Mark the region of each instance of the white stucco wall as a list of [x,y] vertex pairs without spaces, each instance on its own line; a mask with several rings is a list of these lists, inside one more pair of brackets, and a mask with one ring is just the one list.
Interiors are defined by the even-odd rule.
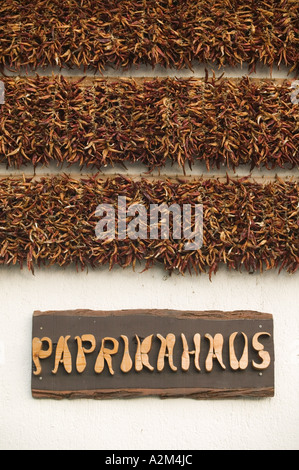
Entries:
[[[53,268],[36,270],[34,276],[25,269],[0,267],[0,291],[1,295],[0,314],[0,449],[103,449],[108,450],[127,449],[184,450],[209,449],[299,449],[299,402],[298,398],[299,382],[299,274],[289,275],[285,273],[267,272],[262,275],[230,272],[223,268],[209,281],[208,275],[196,276],[166,275],[162,269],[155,268],[141,274],[142,267],[134,272],[130,269],[115,269],[110,272],[106,269],[78,273],[72,268],[63,269]],[[118,399],[100,401],[87,399],[58,401],[49,399],[38,400],[31,397],[31,338],[32,316],[34,310],[71,309],[77,308],[102,309],[109,310],[127,308],[169,308],[199,310],[225,310],[250,309],[274,314],[275,374],[275,398],[257,399],[194,400],[185,398],[162,400],[158,398]],[[242,76],[246,71],[228,71],[227,75]],[[141,70],[134,75],[155,75],[155,72]],[[195,69],[195,76],[203,76],[202,69]],[[259,76],[269,76],[268,71],[260,70]],[[285,77],[286,72],[274,72],[279,77]],[[243,169],[237,173],[247,174],[249,170]],[[185,75],[171,71],[171,75]]]
[[[299,387],[298,306],[298,275],[267,273],[262,276],[232,273],[227,273],[224,268],[209,282],[208,276],[194,277],[166,276],[161,269],[151,270],[142,274],[119,269],[109,272],[102,270],[85,273],[53,268],[37,271],[35,275],[14,269],[0,269],[1,303],[1,326],[0,335],[1,347],[0,372],[1,376],[0,447],[8,449],[158,449],[286,449],[299,447],[299,410],[298,391]],[[162,400],[158,398],[123,399],[102,401],[84,399],[58,401],[46,399],[39,400],[31,398],[31,323],[33,310],[69,309],[74,308],[109,309],[134,308],[171,308],[199,310],[210,309],[234,310],[239,309],[249,309],[272,313],[274,317],[275,371],[276,392],[274,398],[258,399],[231,399],[208,401],[198,401],[183,398]]]

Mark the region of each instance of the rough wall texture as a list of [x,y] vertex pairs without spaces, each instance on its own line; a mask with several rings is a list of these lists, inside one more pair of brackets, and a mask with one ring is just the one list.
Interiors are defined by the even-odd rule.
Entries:
[[[211,282],[205,277],[183,277],[176,275],[168,277],[159,269],[141,274],[128,271],[125,276],[121,269],[109,272],[103,270],[86,273],[76,273],[72,269],[62,270],[55,268],[39,270],[35,275],[15,268],[0,271],[0,281],[2,297],[0,342],[1,346],[0,368],[1,376],[1,415],[0,447],[6,449],[204,449],[298,449],[298,392],[299,383],[298,364],[298,275],[292,276],[282,273],[278,276],[272,272],[256,275],[228,273],[223,268]],[[275,394],[273,398],[253,399],[195,400],[183,398],[174,399],[144,398],[101,401],[88,399],[70,400],[32,399],[31,394],[31,329],[32,313],[35,308],[42,309],[99,308],[105,309],[134,308],[225,309],[256,309],[274,314],[275,371]]]

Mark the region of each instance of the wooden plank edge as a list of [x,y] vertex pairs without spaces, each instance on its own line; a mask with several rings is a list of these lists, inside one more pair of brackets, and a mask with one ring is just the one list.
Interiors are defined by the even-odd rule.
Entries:
[[169,388],[161,389],[115,389],[60,391],[42,390],[32,389],[32,398],[73,399],[84,398],[101,399],[130,398],[153,397],[158,397],[162,399],[173,398],[210,399],[243,398],[259,398],[274,397],[274,387],[265,387],[263,388],[225,389],[189,388],[191,389],[184,388],[174,389]]
[[75,310],[40,311],[38,310],[34,311],[33,315],[34,317],[43,316],[72,316],[76,315],[78,316],[95,317],[141,315],[148,315],[160,317],[201,319],[226,320],[237,320],[242,319],[246,320],[250,319],[257,320],[270,320],[274,317],[271,315],[273,314],[249,310],[221,311],[216,310],[206,311],[196,311],[188,310],[184,311],[172,309],[128,309],[108,311],[104,310],[75,309]]

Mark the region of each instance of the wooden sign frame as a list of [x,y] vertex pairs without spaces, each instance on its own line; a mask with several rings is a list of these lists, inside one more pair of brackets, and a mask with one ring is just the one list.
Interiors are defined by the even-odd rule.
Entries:
[[222,312],[218,311],[136,310],[108,311],[71,310],[63,311],[34,312],[32,335],[32,395],[36,398],[123,398],[144,396],[205,398],[270,397],[274,395],[274,364],[273,319],[271,314],[249,311]]

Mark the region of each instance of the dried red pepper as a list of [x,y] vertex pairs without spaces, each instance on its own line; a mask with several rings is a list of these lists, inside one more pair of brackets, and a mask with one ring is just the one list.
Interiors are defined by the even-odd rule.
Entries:
[[143,80],[123,79],[82,79],[74,81],[61,76],[51,77],[5,78],[5,104],[1,105],[0,124],[0,162],[18,168],[25,164],[73,164],[100,169],[108,165],[140,162],[151,170],[165,166],[168,162],[191,167],[203,161],[208,169],[225,166],[232,169],[245,164],[255,167],[277,168],[295,168],[299,162],[298,105],[291,101],[291,81],[256,80],[245,77],[240,80],[216,79],[212,77],[205,80],[195,79],[149,79]]
[[[26,266],[33,271],[36,266],[47,265],[56,265],[60,266],[75,265],[79,268],[106,266],[136,267],[140,265],[146,269],[161,263],[168,272],[176,270],[182,274],[207,272],[210,276],[222,265],[234,270],[245,270],[250,273],[270,269],[285,270],[290,273],[295,273],[299,266],[298,221],[298,182],[278,179],[261,184],[245,178],[221,181],[217,179],[171,180],[135,180],[125,177],[110,177],[102,179],[97,176],[77,179],[66,176],[54,176],[37,179],[11,177],[0,180],[0,264]],[[116,208],[118,195],[126,196],[128,205],[139,202],[149,209],[149,204],[192,204],[203,203],[203,244],[201,249],[188,251],[184,247],[184,239],[174,240],[171,229],[169,239],[127,239],[98,240],[95,234],[95,228],[99,218],[95,214],[96,207],[101,203],[112,204]]]
[[86,0],[79,2],[75,0],[36,0],[2,0],[0,7],[0,64],[15,69],[26,66],[32,68],[49,66],[70,67],[85,67],[102,71],[108,65],[127,68],[133,65],[145,64],[177,68],[192,67],[192,63],[211,63],[232,66],[248,62],[253,70],[257,62],[261,62],[267,65],[282,64],[292,69],[298,65],[298,24],[299,8],[297,0],[217,0],[210,2],[203,0]]

